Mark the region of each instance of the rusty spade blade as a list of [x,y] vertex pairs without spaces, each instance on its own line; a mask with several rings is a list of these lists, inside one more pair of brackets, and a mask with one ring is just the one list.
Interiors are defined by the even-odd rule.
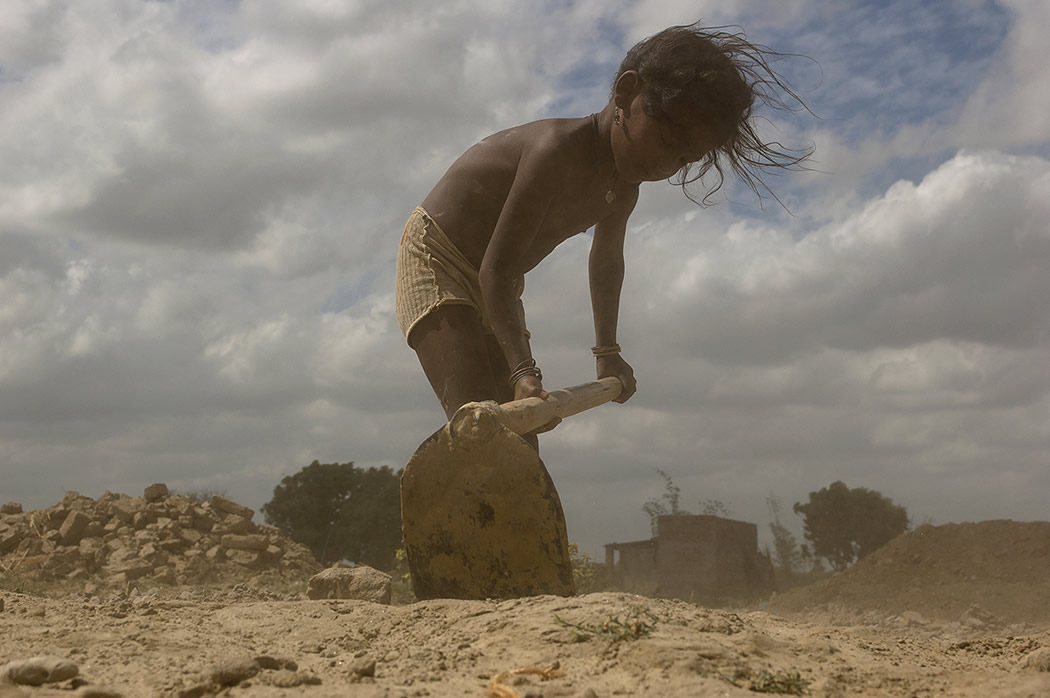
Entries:
[[564,418],[616,398],[623,386],[615,377],[551,392],[551,399],[529,398],[500,405],[494,402],[469,403],[460,408],[449,422],[421,444],[408,462],[401,479],[402,526],[415,595],[420,599],[443,598],[477,599],[522,597],[543,594],[572,595],[574,590],[565,519],[556,488],[539,455],[521,437],[557,417]]

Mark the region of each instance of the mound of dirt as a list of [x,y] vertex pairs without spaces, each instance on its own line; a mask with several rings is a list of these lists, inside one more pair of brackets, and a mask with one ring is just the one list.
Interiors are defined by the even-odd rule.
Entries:
[[148,486],[141,498],[107,492],[96,500],[71,491],[57,505],[24,513],[20,504],[10,503],[0,506],[0,571],[33,582],[66,581],[84,583],[87,590],[101,585],[118,587],[134,581],[152,585],[178,585],[242,581],[262,575],[284,575],[302,579],[322,569],[308,548],[282,535],[276,527],[253,524],[254,510],[217,495],[205,503],[170,492],[164,484]]
[[992,520],[975,523],[926,525],[900,536],[846,570],[808,586],[790,590],[774,597],[770,605],[773,611],[811,611],[838,607],[889,614],[919,614],[928,620],[968,620],[973,624],[999,620],[1006,624],[1021,623],[1050,627],[1050,522],[1019,522],[1007,520]]

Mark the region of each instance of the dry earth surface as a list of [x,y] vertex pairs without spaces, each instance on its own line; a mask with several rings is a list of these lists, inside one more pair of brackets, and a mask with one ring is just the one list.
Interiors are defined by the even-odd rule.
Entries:
[[[97,500],[71,495],[44,514],[5,507],[0,526],[0,619],[0,665],[49,654],[75,664],[60,681],[36,686],[0,683],[0,698],[59,696],[309,696],[527,696],[592,698],[614,696],[752,696],[759,693],[822,696],[1050,696],[1050,523],[998,521],[923,527],[905,534],[846,571],[747,608],[723,609],[615,592],[499,601],[429,601],[391,605],[343,599],[308,600],[305,580],[317,570],[295,545],[266,527],[247,528],[233,504],[220,500],[206,507],[154,492],[154,501],[114,495]],[[89,518],[72,517],[98,541],[82,544],[65,524],[75,510]],[[222,532],[225,525],[237,526],[242,533]],[[180,535],[189,526],[203,535]]]

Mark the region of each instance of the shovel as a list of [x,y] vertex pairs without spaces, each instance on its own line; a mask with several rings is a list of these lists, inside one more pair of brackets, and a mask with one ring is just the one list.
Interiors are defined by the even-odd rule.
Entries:
[[618,378],[605,378],[598,381],[550,392],[549,400],[533,397],[501,404],[491,401],[464,404],[448,423],[420,445],[407,464],[401,478],[401,501],[404,542],[415,595],[420,599],[447,598],[467,599],[508,598],[549,594],[566,596],[575,593],[564,514],[554,483],[536,451],[521,437],[557,417],[564,418],[614,399],[623,388]]

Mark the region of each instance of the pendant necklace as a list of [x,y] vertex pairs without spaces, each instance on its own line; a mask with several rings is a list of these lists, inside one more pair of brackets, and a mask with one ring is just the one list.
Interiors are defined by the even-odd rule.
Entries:
[[[616,197],[612,187],[615,182],[616,176],[616,172],[614,167],[612,178],[604,198],[608,204],[612,204]],[[600,141],[600,133],[598,123],[598,118],[596,114],[592,112],[592,127],[595,138],[595,153],[597,157],[597,145]]]

